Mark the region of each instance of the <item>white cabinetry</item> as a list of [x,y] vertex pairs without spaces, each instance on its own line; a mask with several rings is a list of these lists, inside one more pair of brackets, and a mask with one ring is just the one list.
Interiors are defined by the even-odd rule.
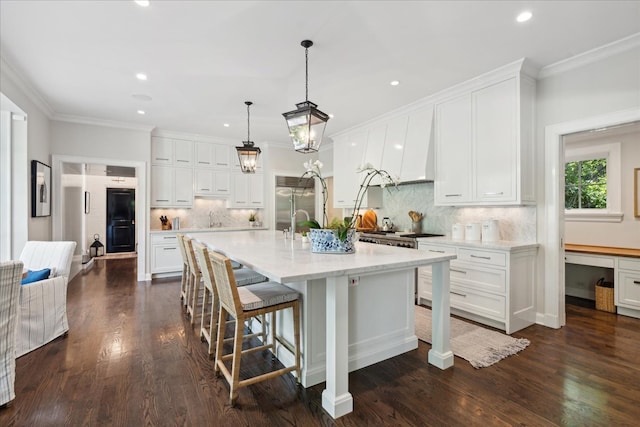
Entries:
[[230,161],[230,146],[218,143],[204,142],[196,142],[196,156],[195,166],[201,168],[229,169]]
[[151,137],[151,158],[152,164],[161,165],[173,165],[174,161],[173,141],[171,139],[159,137]]
[[[362,177],[360,173],[357,172],[357,168],[362,165],[363,155],[367,145],[367,138],[368,132],[365,130],[359,130],[334,138],[333,150],[334,168],[334,207],[339,208],[350,208],[354,206]],[[366,201],[362,204],[366,207]]]
[[624,257],[617,257],[617,282],[615,285],[615,303],[618,307],[618,313],[635,317],[640,317],[638,310],[640,310],[640,259]]
[[[509,334],[535,323],[535,302],[534,297],[536,248],[529,247],[500,249],[495,247],[488,249],[471,246],[447,244],[436,244],[420,241],[418,250],[457,254],[458,258],[450,262],[450,300],[452,313],[504,330]],[[432,304],[432,276],[430,267],[418,268],[418,303]]]
[[264,208],[264,176],[261,174],[250,174],[234,173],[232,178],[233,182],[233,194],[229,203],[229,207],[234,208]]
[[193,204],[193,169],[168,166],[154,166],[151,167],[151,207],[191,207]]
[[[535,96],[535,80],[521,73],[519,69],[506,73],[502,70],[495,78],[486,77],[466,90],[460,91],[455,96],[436,105],[435,150],[436,169],[435,188],[435,205],[518,205],[535,202],[534,180],[533,111]],[[523,62],[517,62],[519,68]]]
[[182,270],[182,258],[178,244],[176,233],[164,233],[151,234],[151,273],[162,273],[180,271]]
[[434,180],[434,152],[432,135],[433,113],[434,109],[432,105],[425,107],[410,113],[407,120],[408,121],[400,171],[400,181],[405,182],[420,180]]
[[384,143],[381,165],[382,169],[387,171],[393,177],[400,177],[404,150],[405,146],[407,131],[408,116],[403,115],[390,120],[387,124]]
[[227,171],[219,171],[207,169],[195,168],[195,196],[227,196],[231,193],[230,182],[230,173]]

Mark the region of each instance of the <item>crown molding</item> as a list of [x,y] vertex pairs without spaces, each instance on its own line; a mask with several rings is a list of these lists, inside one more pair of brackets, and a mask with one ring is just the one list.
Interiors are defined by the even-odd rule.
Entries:
[[539,80],[590,64],[602,60],[606,58],[635,48],[640,46],[640,33],[636,33],[632,35],[577,55],[555,63],[546,66],[541,69],[537,77]]
[[50,106],[46,99],[41,95],[39,91],[35,89],[31,83],[25,78],[8,62],[4,56],[0,52],[0,67],[3,77],[8,79],[14,83],[30,101],[34,103],[36,107],[50,119],[51,119],[54,114],[54,110]]
[[136,124],[125,122],[114,121],[94,118],[79,116],[59,114],[55,113],[50,120],[72,123],[107,127],[140,131],[150,133],[155,127],[153,126]]

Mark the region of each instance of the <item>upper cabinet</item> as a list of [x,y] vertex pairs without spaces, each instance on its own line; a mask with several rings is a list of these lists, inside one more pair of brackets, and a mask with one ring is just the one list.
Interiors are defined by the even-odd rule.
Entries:
[[[350,208],[354,206],[362,177],[360,173],[357,172],[357,168],[363,163],[365,148],[366,150],[368,132],[361,130],[341,135],[334,138],[333,148],[334,164],[334,207],[339,208]],[[366,202],[362,204],[366,207]]]
[[223,144],[204,142],[196,142],[195,147],[195,166],[199,168],[229,169],[230,163],[230,146]]
[[434,180],[434,155],[433,132],[433,121],[434,109],[432,104],[411,112],[407,118],[407,124],[406,135],[404,139],[404,146],[402,150],[402,161],[400,169],[400,181],[405,182],[423,180]]
[[[535,159],[533,142],[533,111],[535,99],[535,81],[518,70],[505,74],[504,69],[492,80],[488,74],[476,84],[437,104],[435,111],[435,204],[451,206],[458,205],[516,205],[535,203],[534,171]],[[515,66],[523,66],[520,60]]]
[[173,139],[169,138],[152,136],[151,141],[151,160],[153,165],[163,165],[185,167],[193,166],[194,150],[194,141]]

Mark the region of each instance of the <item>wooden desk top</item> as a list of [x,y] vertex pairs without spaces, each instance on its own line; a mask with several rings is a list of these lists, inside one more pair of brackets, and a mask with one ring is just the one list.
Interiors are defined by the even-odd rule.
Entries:
[[577,244],[565,244],[565,251],[577,252],[584,253],[606,255],[620,256],[635,257],[640,258],[640,249],[624,248],[601,246],[581,245]]

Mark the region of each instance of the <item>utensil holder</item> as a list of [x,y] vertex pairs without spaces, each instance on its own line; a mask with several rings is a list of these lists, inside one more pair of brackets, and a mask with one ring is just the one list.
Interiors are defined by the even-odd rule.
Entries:
[[422,222],[420,221],[412,221],[411,229],[412,233],[416,233],[417,234],[422,233]]

